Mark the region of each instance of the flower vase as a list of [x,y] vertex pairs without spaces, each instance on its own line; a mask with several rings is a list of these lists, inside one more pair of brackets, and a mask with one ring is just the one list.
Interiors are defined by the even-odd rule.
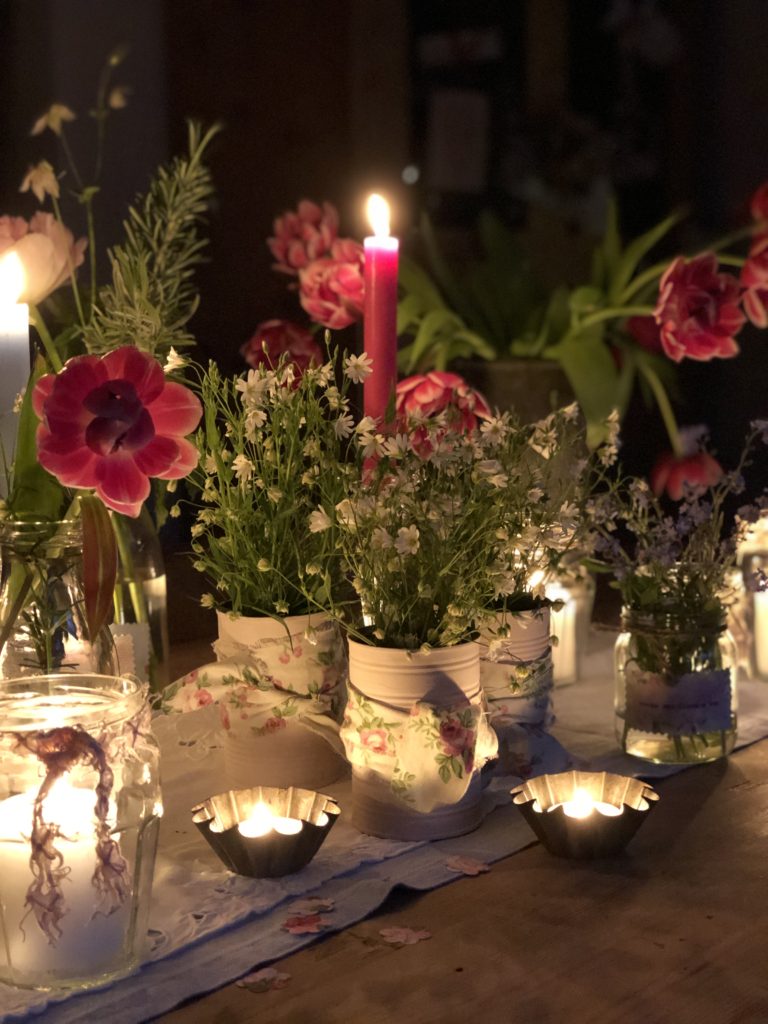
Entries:
[[159,751],[151,733],[147,688],[135,680],[110,676],[68,673],[0,681],[0,934],[0,981],[25,987],[72,988],[100,984],[137,968],[146,952],[153,868],[162,808],[159,780]]
[[473,643],[413,652],[390,648],[381,648],[350,641],[350,676],[349,697],[341,734],[352,769],[352,822],[361,832],[386,838],[405,840],[439,839],[464,834],[479,826],[481,819],[481,769],[496,753],[496,739],[487,724],[479,674],[479,650]]
[[480,679],[489,710],[489,720],[498,737],[499,756],[495,774],[527,776],[531,758],[531,738],[545,732],[554,721],[552,696],[553,688],[553,672],[550,638],[550,608],[544,608],[513,613],[500,612],[487,618],[477,641],[480,657]]
[[136,519],[113,512],[112,519],[118,546],[118,569],[114,597],[115,614],[112,629],[121,672],[133,674],[149,684],[152,692],[157,693],[167,685],[169,650],[167,611],[167,582],[163,555],[156,527],[146,504]]
[[0,523],[0,679],[60,672],[94,672],[111,675],[115,670],[114,647],[108,627],[103,627],[95,638],[89,637],[84,611],[85,605],[82,570],[82,530],[80,520],[76,518],[54,522],[27,522],[7,520]]
[[615,699],[615,717],[616,733],[623,750],[631,755],[656,763],[690,764],[714,760],[731,752],[735,744],[737,729],[736,648],[724,621],[699,623],[684,615],[641,613],[624,609],[623,630],[615,645],[616,688]]
[[225,733],[224,754],[229,784],[235,789],[254,786],[295,787],[318,790],[339,779],[347,770],[338,733],[345,697],[347,658],[343,638],[337,623],[326,616],[295,616],[283,618],[233,616],[218,612],[218,639],[213,646],[219,663],[212,695],[218,702]]

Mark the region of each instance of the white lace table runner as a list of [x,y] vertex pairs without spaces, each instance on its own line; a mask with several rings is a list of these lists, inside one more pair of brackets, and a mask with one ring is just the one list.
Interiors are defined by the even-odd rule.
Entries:
[[[165,816],[163,820],[150,921],[150,947],[147,962],[132,976],[86,993],[68,996],[22,990],[0,985],[0,1020],[6,1022],[36,1019],[52,1024],[108,1019],[111,1024],[135,1024],[167,1011],[186,998],[215,989],[261,964],[283,957],[314,941],[316,936],[294,936],[282,929],[291,901],[312,892],[335,899],[330,930],[342,930],[373,912],[398,884],[425,891],[459,877],[445,862],[456,853],[489,863],[515,853],[534,838],[507,795],[516,778],[494,779],[485,796],[487,814],[481,828],[466,836],[429,844],[394,842],[363,836],[341,819],[311,864],[300,873],[277,880],[253,880],[230,874],[221,867],[190,821],[189,808],[200,799],[222,790],[223,768],[219,748],[197,742],[191,745],[165,720],[156,731],[162,736]],[[533,773],[560,771],[574,764],[654,778],[674,773],[675,768],[642,764],[620,753],[614,738],[609,636],[593,638],[597,649],[586,659],[583,681],[554,691],[557,722],[550,735],[539,736],[534,754]],[[751,682],[740,684],[739,748],[768,736],[768,685]],[[328,788],[343,808],[350,798],[348,781]]]

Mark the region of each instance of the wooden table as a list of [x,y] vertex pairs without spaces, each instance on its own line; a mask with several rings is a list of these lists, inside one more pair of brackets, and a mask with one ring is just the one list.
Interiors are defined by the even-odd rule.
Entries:
[[[768,744],[766,740],[719,762],[686,771],[657,785],[662,799],[623,857],[599,862],[575,862],[553,858],[537,844],[493,865],[490,873],[458,881],[422,895],[395,893],[374,916],[277,963],[292,978],[285,989],[258,994],[231,985],[159,1018],[168,1024],[234,1024],[284,1022],[323,1024],[465,1024],[469,1021],[527,1024],[768,1024]],[[432,939],[397,949],[378,943],[378,930],[389,925],[429,929]]]

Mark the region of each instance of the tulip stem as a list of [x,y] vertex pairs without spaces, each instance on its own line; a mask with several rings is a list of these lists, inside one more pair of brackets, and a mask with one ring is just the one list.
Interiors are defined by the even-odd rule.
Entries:
[[656,401],[666,429],[676,459],[681,459],[684,455],[683,446],[678,427],[668,396],[661,381],[655,371],[643,361],[638,367],[650,386]]
[[52,338],[43,319],[37,306],[30,303],[29,307],[32,321],[38,333],[53,371],[58,373],[63,368],[63,364]]
[[[70,253],[67,254],[67,263],[72,291],[78,314],[81,325],[85,327],[85,322],[79,290],[77,286],[75,274],[75,268],[72,262]],[[57,221],[64,227],[59,204],[55,197],[52,197],[52,203]]]

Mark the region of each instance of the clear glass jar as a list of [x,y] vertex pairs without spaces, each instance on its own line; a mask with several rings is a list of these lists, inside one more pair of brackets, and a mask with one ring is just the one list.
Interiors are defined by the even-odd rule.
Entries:
[[622,615],[623,631],[615,644],[615,723],[618,740],[625,752],[651,762],[687,764],[713,760],[730,753],[734,747],[737,729],[736,651],[734,641],[726,629],[724,618],[704,624],[668,612],[642,613],[625,609]]
[[169,646],[167,611],[167,582],[163,555],[156,527],[147,507],[143,506],[139,516],[134,518],[113,514],[112,519],[118,547],[118,570],[115,589],[115,615],[112,630],[120,656],[121,671],[125,671],[125,640],[130,644],[127,660],[131,667],[129,671],[148,683],[153,693],[161,692],[170,681],[168,672]]
[[126,973],[139,964],[146,936],[154,860],[161,813],[158,748],[151,734],[147,687],[133,679],[94,675],[59,674],[0,681],[0,931],[0,980],[23,987],[86,987]]
[[9,520],[0,522],[0,679],[64,671],[111,674],[115,672],[114,647],[109,629],[105,626],[92,641],[89,637],[86,621],[82,573],[82,530],[79,518],[55,522],[26,522]]

